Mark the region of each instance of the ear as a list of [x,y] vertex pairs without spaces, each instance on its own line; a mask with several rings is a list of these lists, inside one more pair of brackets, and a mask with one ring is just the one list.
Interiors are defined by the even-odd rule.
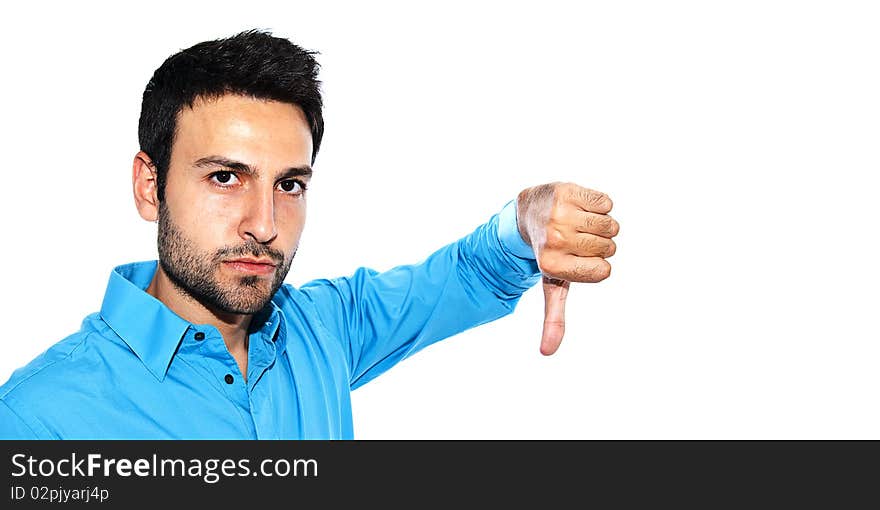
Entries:
[[154,222],[158,219],[158,210],[159,206],[158,195],[157,170],[150,157],[144,151],[139,151],[134,157],[132,173],[132,178],[134,197],[137,209],[141,217],[147,221]]

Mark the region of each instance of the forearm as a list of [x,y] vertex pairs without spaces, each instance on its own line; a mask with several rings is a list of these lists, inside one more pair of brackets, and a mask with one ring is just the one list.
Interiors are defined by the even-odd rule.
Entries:
[[368,381],[402,359],[433,343],[471,328],[497,319],[513,311],[522,293],[540,280],[535,260],[520,256],[526,254],[527,244],[517,245],[515,208],[512,202],[504,210],[466,236],[438,250],[418,264],[399,266],[382,273],[363,268],[350,277],[312,282],[301,288],[314,303],[328,329],[345,343],[350,355],[352,386],[356,387]]

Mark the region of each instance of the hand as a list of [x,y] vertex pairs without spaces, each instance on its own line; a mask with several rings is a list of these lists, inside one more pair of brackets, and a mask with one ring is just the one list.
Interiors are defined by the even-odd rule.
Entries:
[[565,327],[565,304],[570,282],[598,282],[610,276],[611,266],[605,259],[614,255],[617,246],[612,239],[619,231],[619,224],[608,215],[613,205],[609,197],[603,193],[570,183],[549,183],[526,189],[519,194],[517,202],[517,220],[520,234],[526,243],[532,247],[543,277],[543,288],[545,300],[545,313],[541,344],[541,354],[548,355],[555,353],[561,343]]

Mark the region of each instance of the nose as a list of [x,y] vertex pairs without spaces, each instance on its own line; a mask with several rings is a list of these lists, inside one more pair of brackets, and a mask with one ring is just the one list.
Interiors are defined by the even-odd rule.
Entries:
[[255,194],[247,198],[244,213],[239,228],[239,235],[244,239],[250,239],[263,244],[271,242],[277,235],[275,216],[274,197],[271,190],[269,193]]

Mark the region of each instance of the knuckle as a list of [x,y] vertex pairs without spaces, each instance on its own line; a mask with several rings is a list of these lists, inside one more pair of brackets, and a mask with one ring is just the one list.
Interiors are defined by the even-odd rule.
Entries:
[[550,223],[559,224],[563,224],[565,221],[565,207],[563,202],[555,201],[552,206],[549,213],[548,220]]
[[611,236],[615,236],[619,230],[619,224],[613,219],[607,216],[603,221],[602,229],[603,233]]
[[609,197],[605,193],[587,188],[580,188],[580,193],[579,198],[593,209],[600,210],[610,209],[611,202]]
[[599,261],[581,266],[580,272],[583,276],[585,281],[595,283],[603,280],[609,276],[611,267],[609,263],[603,260],[599,260]]
[[603,193],[604,199],[604,206],[607,213],[613,209],[613,202],[611,198],[607,195]]
[[605,279],[609,277],[611,272],[611,265],[607,261],[603,260],[596,266],[595,274],[598,278],[594,281],[600,281]]
[[598,192],[590,192],[588,202],[592,206],[601,211],[605,212],[610,211],[611,207],[611,200],[604,193]]
[[564,188],[557,188],[557,190],[552,197],[554,198],[553,203],[554,211],[562,207],[570,201],[570,193]]
[[596,225],[597,220],[595,216],[587,214],[585,217],[582,224],[582,230],[592,230]]
[[558,249],[564,247],[565,243],[565,237],[561,231],[557,229],[553,228],[548,230],[546,238],[545,247],[552,249]]
[[583,236],[578,240],[577,245],[578,251],[582,253],[593,253],[596,249],[596,242],[595,238],[588,236]]
[[539,268],[542,273],[547,274],[553,275],[558,274],[559,269],[558,258],[549,256],[544,253],[542,253],[537,260]]
[[613,206],[613,202],[607,194],[588,188],[580,186],[574,183],[567,182],[565,183],[556,183],[559,189],[564,192],[559,194],[566,200],[573,200],[581,203],[585,203],[593,209],[606,212],[610,211]]
[[609,228],[609,231],[610,235],[614,236],[618,235],[619,231],[620,231],[620,227],[619,223],[615,220],[611,219],[611,224]]
[[567,198],[574,200],[585,200],[589,194],[590,190],[574,183],[568,182],[569,183],[564,183],[567,194]]
[[608,242],[608,247],[607,245],[605,257],[609,257],[613,256],[616,252],[616,244],[614,241],[610,240]]

